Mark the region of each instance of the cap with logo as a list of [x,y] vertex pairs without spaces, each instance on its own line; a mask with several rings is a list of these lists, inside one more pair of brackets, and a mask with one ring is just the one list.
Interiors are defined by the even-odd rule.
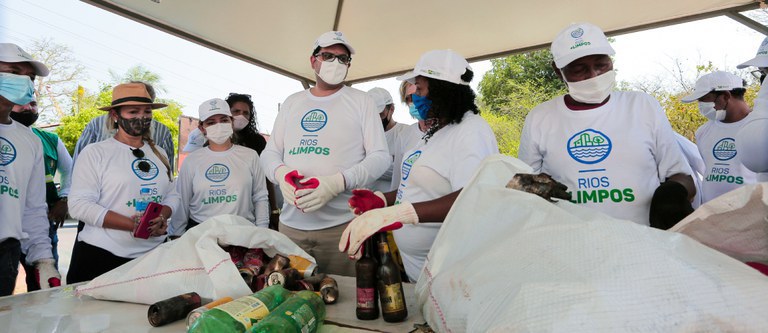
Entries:
[[376,105],[378,112],[381,112],[388,104],[393,104],[393,100],[391,94],[385,89],[378,87],[376,87],[369,90],[367,94],[372,97]]
[[199,118],[200,122],[203,122],[210,117],[216,115],[226,115],[231,117],[231,114],[229,106],[223,99],[217,98],[213,98],[202,103],[199,107]]
[[154,109],[162,108],[167,106],[167,104],[159,103],[154,103],[144,83],[125,83],[117,85],[113,88],[111,105],[99,108],[101,110],[108,111],[116,107],[132,105],[147,105]]
[[737,65],[737,69],[742,69],[750,66],[759,67],[768,67],[768,36],[762,42],[758,49],[756,55],[751,59],[741,64]]
[[555,64],[559,68],[563,68],[575,60],[586,56],[599,54],[604,55],[614,55],[615,53],[603,31],[598,27],[590,23],[583,22],[573,24],[560,31],[551,44],[551,51]]
[[35,70],[35,74],[38,76],[46,76],[49,74],[49,70],[46,65],[41,62],[34,60],[33,57],[18,46],[12,43],[0,43],[0,62],[14,63],[23,62],[29,62]]
[[681,101],[685,103],[696,101],[708,93],[714,91],[730,91],[737,88],[744,88],[743,80],[739,77],[730,73],[722,71],[715,71],[699,78],[696,82],[694,92],[689,95],[682,98]]
[[407,81],[411,83],[415,83],[415,77],[420,76],[428,77],[456,84],[469,85],[469,82],[464,81],[460,78],[465,73],[467,69],[471,70],[469,63],[460,55],[454,51],[448,50],[434,50],[424,53],[419,60],[413,70],[395,78],[400,81]]
[[342,32],[338,31],[329,31],[319,36],[315,41],[313,46],[313,50],[319,47],[326,47],[337,44],[342,44],[347,47],[347,48],[352,56],[355,52],[353,48],[349,42],[345,37]]

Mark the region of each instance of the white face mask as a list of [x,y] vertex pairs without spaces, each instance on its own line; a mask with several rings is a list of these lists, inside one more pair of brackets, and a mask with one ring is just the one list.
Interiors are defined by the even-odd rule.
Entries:
[[340,63],[336,60],[332,61],[321,61],[320,72],[316,74],[325,82],[330,85],[336,85],[342,83],[346,77],[348,69],[348,66]]
[[701,114],[705,117],[710,120],[717,121],[721,121],[725,119],[726,114],[726,110],[715,110],[715,102],[698,102],[699,106],[699,110]]
[[242,115],[238,115],[233,117],[234,118],[233,125],[235,130],[237,131],[241,130],[247,126],[249,122],[249,120]]
[[598,76],[585,80],[577,82],[566,82],[569,90],[569,95],[575,100],[582,103],[593,104],[598,104],[603,102],[610,94],[612,92],[615,85],[615,71],[611,70]]
[[233,133],[233,128],[231,123],[217,123],[206,128],[206,138],[216,144],[223,144],[229,139],[230,139]]

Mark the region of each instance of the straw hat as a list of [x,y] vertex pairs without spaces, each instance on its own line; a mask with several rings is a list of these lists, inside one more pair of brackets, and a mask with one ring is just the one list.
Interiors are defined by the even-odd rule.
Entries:
[[125,83],[117,85],[113,89],[111,105],[99,108],[100,110],[107,111],[117,107],[132,105],[149,105],[152,109],[156,109],[166,107],[168,104],[154,103],[149,94],[144,83]]

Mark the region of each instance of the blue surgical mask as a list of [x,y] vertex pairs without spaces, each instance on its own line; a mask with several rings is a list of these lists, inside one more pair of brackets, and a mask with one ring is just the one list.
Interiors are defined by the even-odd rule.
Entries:
[[418,111],[418,115],[416,118],[419,120],[426,120],[428,112],[432,106],[432,102],[429,98],[420,96],[416,94],[412,94],[411,97],[412,97],[413,105]]
[[425,119],[421,119],[418,110],[412,102],[410,105],[409,103],[409,112],[412,117],[418,120],[423,120]]
[[17,75],[9,73],[0,73],[0,95],[16,105],[24,105],[30,103],[34,98],[34,85],[30,77],[22,75]]

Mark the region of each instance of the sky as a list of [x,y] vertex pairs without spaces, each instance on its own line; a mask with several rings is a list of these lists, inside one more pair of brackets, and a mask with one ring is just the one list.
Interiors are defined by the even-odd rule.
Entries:
[[[79,84],[91,91],[97,90],[102,82],[111,82],[109,70],[122,74],[135,65],[140,65],[160,75],[167,91],[158,95],[184,104],[183,113],[197,118],[197,107],[202,101],[215,97],[225,97],[231,92],[252,94],[261,132],[270,133],[280,103],[291,94],[303,89],[300,82],[280,75],[124,18],[76,0],[0,0],[0,42],[10,42],[25,47],[33,39],[49,38],[70,48],[72,55],[86,67],[88,80]],[[684,76],[693,79],[696,73],[695,66],[711,61],[717,69],[736,73],[736,65],[753,57],[764,36],[726,17],[720,17],[617,36],[612,44],[617,53],[614,57],[618,80],[628,82],[657,82],[666,86],[674,85],[674,67],[676,61],[681,62]],[[391,78],[358,84],[352,86],[366,91],[376,86],[386,88],[397,102],[399,82]],[[492,68],[489,60],[470,64],[476,73],[472,86],[476,91],[483,74]],[[406,106],[396,102],[395,121],[413,123]],[[740,72],[742,77],[747,78],[747,72]]]

